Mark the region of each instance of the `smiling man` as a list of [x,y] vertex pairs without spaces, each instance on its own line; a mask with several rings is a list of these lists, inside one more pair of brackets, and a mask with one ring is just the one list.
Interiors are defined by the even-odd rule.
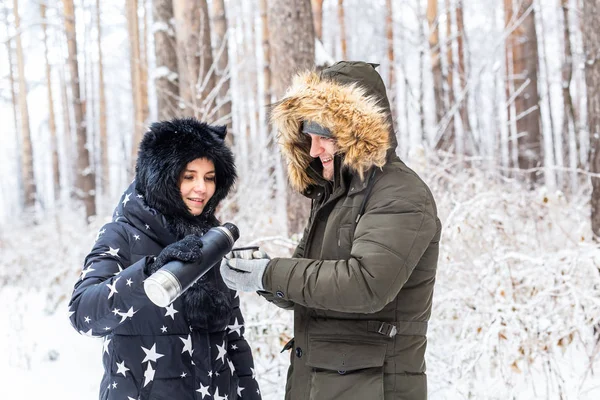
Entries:
[[221,274],[229,287],[245,291],[257,290],[269,300],[281,307],[294,310],[294,339],[284,347],[292,350],[286,389],[287,400],[384,399],[424,400],[428,397],[425,369],[426,332],[431,310],[441,230],[434,199],[428,186],[396,156],[397,143],[384,83],[372,64],[361,62],[340,62],[319,73],[309,72],[298,75],[284,97],[272,110],[272,122],[278,130],[283,155],[288,159],[288,176],[293,187],[312,200],[311,214],[301,242],[291,258],[258,259],[254,260],[228,259],[221,264]]

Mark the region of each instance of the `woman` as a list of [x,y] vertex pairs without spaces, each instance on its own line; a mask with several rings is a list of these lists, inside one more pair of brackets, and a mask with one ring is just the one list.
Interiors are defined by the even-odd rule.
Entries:
[[224,127],[211,126],[192,119],[178,119],[153,124],[140,144],[136,168],[136,178],[123,195],[114,213],[113,220],[100,230],[95,245],[85,260],[84,268],[74,290],[70,304],[70,321],[79,332],[91,336],[104,336],[103,357],[104,373],[100,388],[100,399],[253,399],[260,399],[260,391],[253,375],[253,362],[250,348],[244,338],[243,319],[239,306],[239,297],[224,284],[218,268],[212,268],[178,299],[164,309],[154,305],[144,293],[142,281],[169,261],[195,262],[201,257],[201,235],[219,223],[214,214],[217,205],[229,192],[236,178],[233,156],[224,143],[226,132]]

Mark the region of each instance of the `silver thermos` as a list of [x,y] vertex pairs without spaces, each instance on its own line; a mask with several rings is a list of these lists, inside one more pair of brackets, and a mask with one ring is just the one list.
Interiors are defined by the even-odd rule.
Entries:
[[239,230],[233,223],[225,223],[224,225],[212,228],[205,234],[201,237],[202,245],[202,257],[198,262],[189,264],[178,261],[171,261],[154,273],[143,282],[144,290],[149,299],[158,306],[165,307],[169,305],[184,292],[217,263],[228,253],[231,251],[235,242],[239,237]]

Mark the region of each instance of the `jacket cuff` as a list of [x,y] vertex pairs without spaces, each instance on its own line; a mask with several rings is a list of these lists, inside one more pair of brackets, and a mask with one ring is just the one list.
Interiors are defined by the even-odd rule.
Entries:
[[263,276],[263,284],[264,290],[272,293],[276,298],[289,300],[288,293],[289,278],[297,262],[293,259],[274,258],[269,263]]

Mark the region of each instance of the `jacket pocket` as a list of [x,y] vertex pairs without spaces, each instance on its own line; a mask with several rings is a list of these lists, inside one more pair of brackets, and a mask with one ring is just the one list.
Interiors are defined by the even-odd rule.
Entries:
[[309,339],[307,365],[313,368],[311,381],[310,398],[322,400],[345,399],[384,399],[383,367],[387,347],[385,343],[365,341],[361,339],[355,341],[347,337],[313,336]]
[[338,229],[337,234],[337,258],[341,260],[346,260],[350,258],[352,246],[353,234],[353,225],[344,225]]

